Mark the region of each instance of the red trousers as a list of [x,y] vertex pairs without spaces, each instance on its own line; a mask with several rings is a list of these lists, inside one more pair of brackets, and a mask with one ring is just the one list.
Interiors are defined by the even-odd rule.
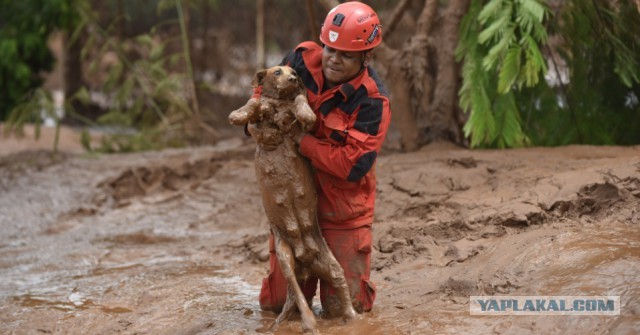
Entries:
[[[372,236],[371,226],[348,230],[323,229],[322,233],[332,253],[343,268],[352,299],[354,309],[360,313],[371,310],[375,299],[375,286],[370,280],[370,263]],[[259,298],[261,309],[278,312],[283,308],[287,294],[287,283],[280,269],[275,250],[274,237],[270,236],[269,244],[270,254],[270,272],[268,277],[264,278]],[[325,311],[328,299],[338,299],[334,290],[328,283],[320,280],[320,299]],[[318,278],[310,278],[305,282],[299,284],[307,300],[311,301],[316,293]]]

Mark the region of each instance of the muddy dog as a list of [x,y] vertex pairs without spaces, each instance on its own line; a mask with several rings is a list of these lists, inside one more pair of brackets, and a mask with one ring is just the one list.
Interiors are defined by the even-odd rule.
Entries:
[[263,86],[260,99],[252,98],[242,107],[229,114],[229,123],[242,126],[249,124],[248,130],[257,144],[255,159],[256,174],[261,190],[263,204],[275,242],[277,259],[288,284],[288,295],[283,309],[275,322],[274,326],[289,318],[297,305],[301,313],[303,330],[315,333],[315,318],[298,284],[312,275],[330,283],[336,290],[340,299],[342,316],[348,319],[354,318],[355,314],[343,270],[331,252],[321,234],[316,215],[317,198],[310,164],[299,152],[292,138],[311,128],[317,118],[308,104],[305,87],[293,69],[286,66],[278,66],[260,71],[254,76],[253,86]]

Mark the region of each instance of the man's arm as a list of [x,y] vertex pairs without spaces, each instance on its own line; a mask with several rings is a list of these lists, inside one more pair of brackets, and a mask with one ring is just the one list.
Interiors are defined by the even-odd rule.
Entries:
[[312,136],[303,136],[298,139],[300,146],[300,152],[309,159],[314,167],[342,179],[352,182],[357,182],[368,173],[374,164],[386,135],[390,121],[390,112],[389,103],[386,98],[369,98],[362,103],[357,113],[355,123],[346,130],[346,141],[344,145],[336,145],[324,140],[318,139]]

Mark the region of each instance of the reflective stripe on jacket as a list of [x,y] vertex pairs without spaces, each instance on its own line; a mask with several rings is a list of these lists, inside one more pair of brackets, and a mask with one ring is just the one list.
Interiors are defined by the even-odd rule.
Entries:
[[348,82],[323,91],[324,80],[322,72],[322,47],[313,42],[303,42],[283,59],[282,65],[291,65],[302,79],[307,89],[309,104],[316,114],[317,121],[309,136],[305,136],[300,144],[300,152],[310,160],[315,170],[316,185],[318,192],[318,212],[319,220],[321,228],[349,229],[370,225],[373,220],[376,186],[375,170],[374,165],[389,126],[391,115],[387,92],[373,69],[369,66],[355,78]]

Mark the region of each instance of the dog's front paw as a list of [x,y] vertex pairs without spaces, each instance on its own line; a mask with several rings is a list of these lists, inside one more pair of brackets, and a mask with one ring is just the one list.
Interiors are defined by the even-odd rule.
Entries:
[[249,122],[255,112],[255,110],[259,103],[254,99],[250,99],[245,105],[238,109],[230,113],[228,117],[229,123],[233,125],[243,126]]
[[235,110],[229,114],[228,119],[230,124],[240,126],[246,124],[248,119],[248,112],[242,108]]
[[316,121],[316,117],[315,114],[309,105],[307,98],[303,95],[298,95],[295,100],[296,110],[295,115],[296,113],[296,118],[302,125],[305,132],[312,128]]

